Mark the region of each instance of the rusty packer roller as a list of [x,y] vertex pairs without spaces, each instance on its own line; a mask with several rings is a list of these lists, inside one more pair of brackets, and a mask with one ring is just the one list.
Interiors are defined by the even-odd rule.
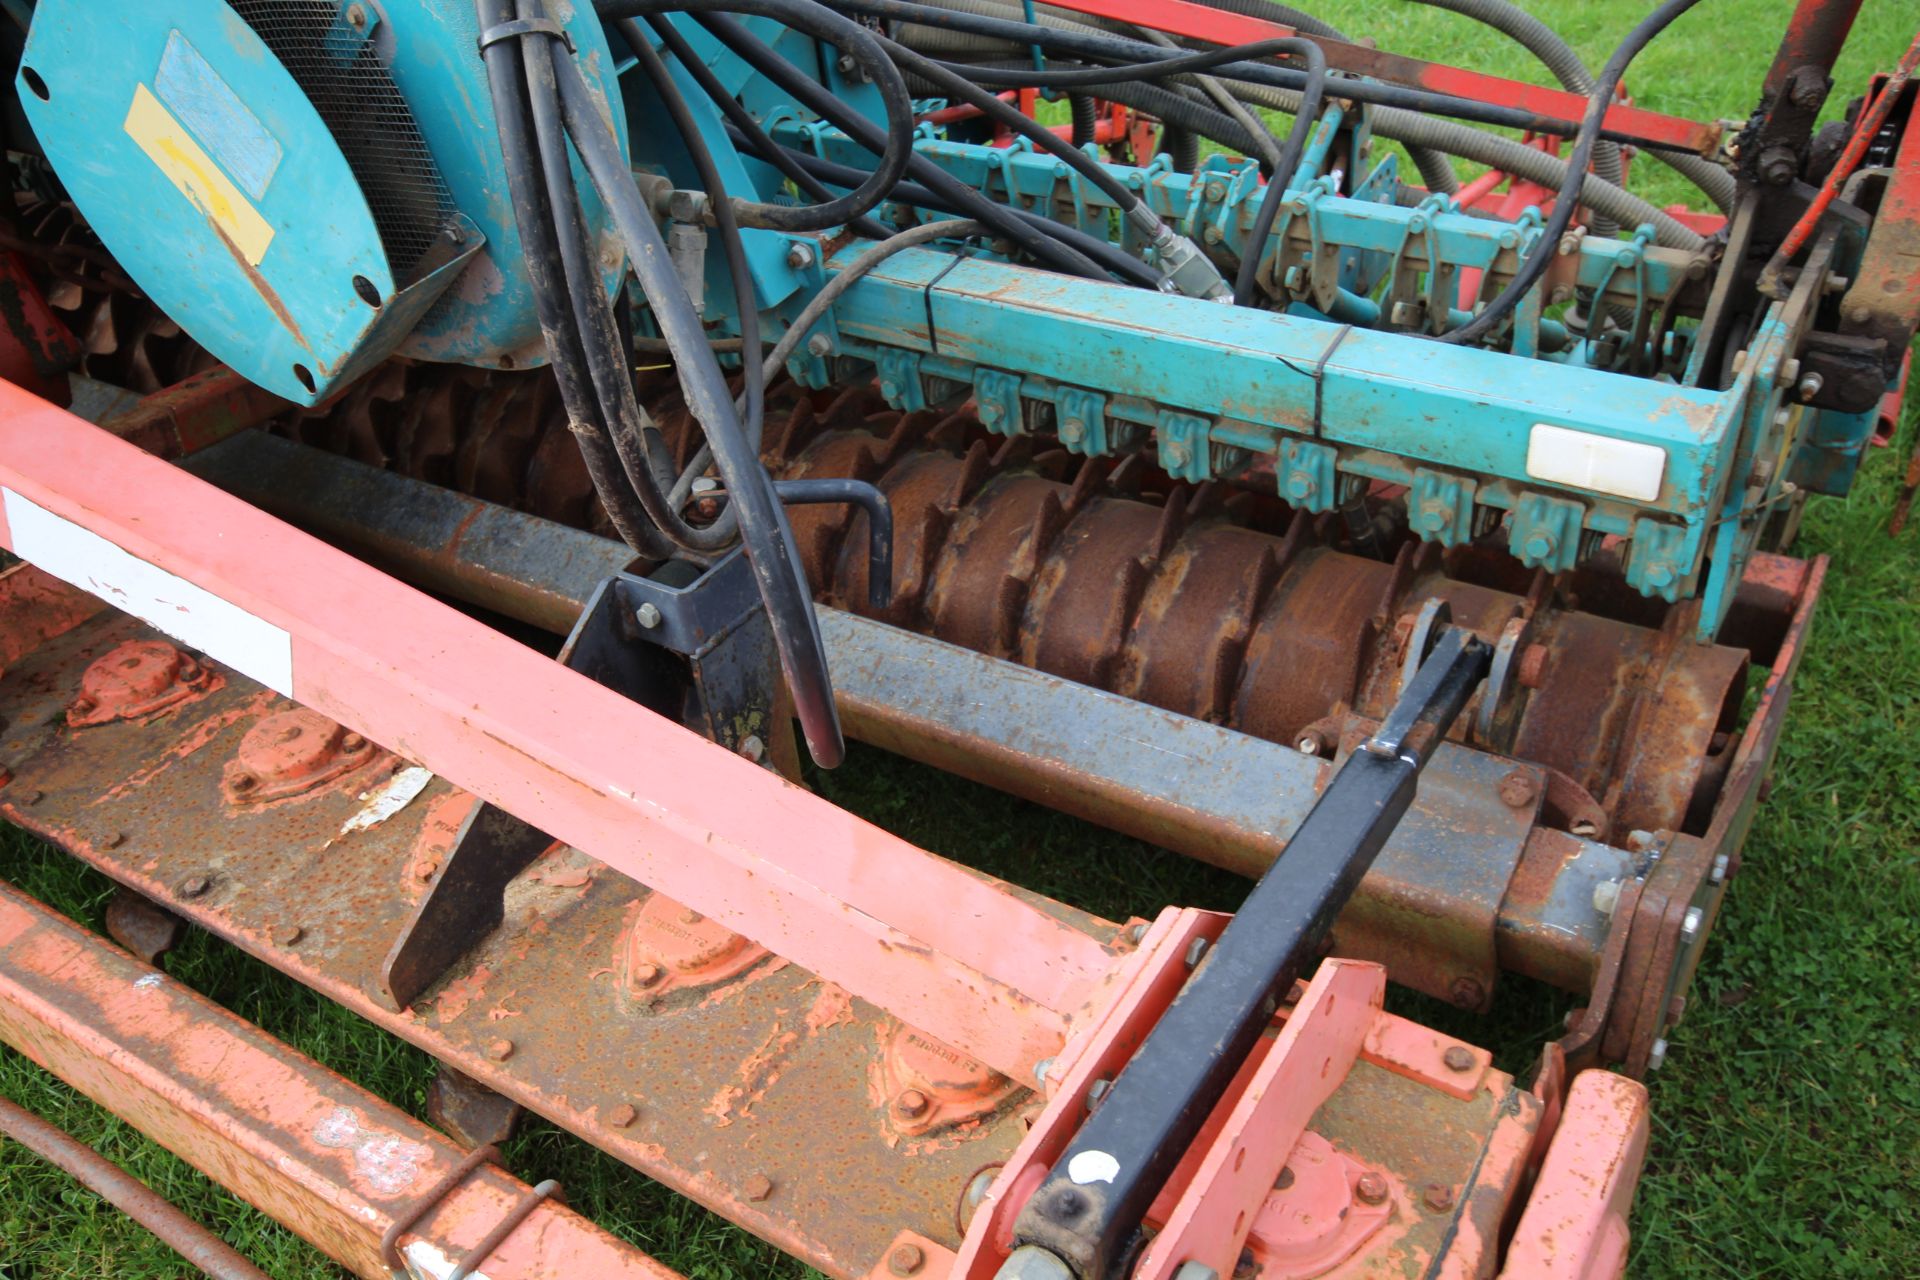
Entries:
[[[1394,698],[1420,602],[1445,599],[1455,620],[1499,647],[1497,678],[1517,687],[1500,717],[1463,716],[1455,737],[1550,770],[1544,821],[1578,837],[1622,843],[1630,832],[1704,831],[1726,773],[1749,657],[1741,648],[1690,643],[1691,609],[1650,606],[1595,569],[1561,579],[1521,568],[1499,550],[1461,547],[1447,554],[1403,536],[1363,555],[1339,515],[1309,516],[1270,496],[1218,485],[1172,483],[1137,454],[1120,461],[1077,458],[1046,438],[999,439],[982,428],[970,403],[902,415],[865,383],[818,394],[787,387],[765,436],[767,465],[784,478],[854,477],[879,484],[896,512],[895,593],[884,611],[868,605],[866,516],[846,507],[795,507],[790,516],[815,591],[823,603],[1312,754],[1334,755],[1349,717],[1376,720]],[[393,363],[325,409],[289,414],[280,429],[294,439],[579,527],[605,527],[548,377]],[[686,410],[666,382],[648,405],[667,437],[685,443]],[[1253,874],[1236,849],[1217,848],[1213,859]]]

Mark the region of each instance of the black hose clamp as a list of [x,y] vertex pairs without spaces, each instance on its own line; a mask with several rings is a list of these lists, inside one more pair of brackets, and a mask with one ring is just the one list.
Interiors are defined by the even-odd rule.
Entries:
[[570,53],[576,51],[570,32],[556,20],[549,18],[533,18],[506,21],[485,29],[479,35],[478,48],[483,52],[492,45],[506,40],[535,35],[542,35],[558,40],[564,44]]

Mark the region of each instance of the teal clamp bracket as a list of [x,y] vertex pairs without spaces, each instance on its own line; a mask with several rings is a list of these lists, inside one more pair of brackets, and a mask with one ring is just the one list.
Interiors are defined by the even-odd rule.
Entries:
[[878,352],[876,358],[881,394],[890,406],[903,412],[912,412],[928,407],[921,372],[921,358],[918,353],[891,347],[883,347]]
[[973,385],[978,417],[983,426],[997,435],[1010,436],[1022,434],[1025,428],[1021,394],[1022,378],[1018,374],[977,366],[973,372]]
[[1634,523],[1625,575],[1628,584],[1647,596],[1675,603],[1680,597],[1680,589],[1686,577],[1689,540],[1687,527],[1639,517]]
[[1407,502],[1410,528],[1423,540],[1449,547],[1466,544],[1473,536],[1475,501],[1478,485],[1476,479],[1423,468],[1415,468]]
[[1094,391],[1070,387],[1060,389],[1056,397],[1056,433],[1062,445],[1071,452],[1087,456],[1102,456],[1110,451],[1104,396]]
[[1583,503],[1530,492],[1522,495],[1512,512],[1509,541],[1511,552],[1530,568],[1543,568],[1556,573],[1571,569],[1577,562],[1586,509]]
[[1193,483],[1201,483],[1212,478],[1210,424],[1207,420],[1194,415],[1169,411],[1161,411],[1156,432],[1159,465],[1170,477]]
[[1281,440],[1275,464],[1276,478],[1280,495],[1292,505],[1314,514],[1332,510],[1339,500],[1337,476],[1337,452],[1333,447],[1303,439],[1289,438]]

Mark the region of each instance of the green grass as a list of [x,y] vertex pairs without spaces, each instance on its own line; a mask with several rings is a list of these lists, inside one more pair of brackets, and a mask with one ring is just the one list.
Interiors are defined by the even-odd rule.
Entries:
[[[1920,1080],[1911,1035],[1920,1007],[1913,988],[1920,947],[1920,778],[1909,762],[1920,676],[1920,529],[1889,539],[1884,518],[1918,416],[1911,409],[1898,447],[1872,456],[1852,497],[1814,505],[1798,550],[1831,555],[1833,566],[1781,750],[1771,801],[1762,811],[1665,1069],[1653,1081],[1654,1142],[1634,1221],[1635,1276],[1861,1277],[1920,1274]],[[823,793],[912,839],[1110,916],[1149,912],[1168,901],[1231,908],[1244,882],[927,770],[857,747],[846,769],[820,780]],[[698,1280],[800,1275],[805,1269],[548,1125],[532,1123],[510,1148],[509,1163],[523,1178],[560,1177],[577,1208]],[[426,1057],[235,951],[196,935],[168,963],[175,975],[308,1054],[419,1115],[431,1066]],[[165,1247],[15,1145],[0,1146],[0,1280],[181,1276],[185,1266]],[[0,1049],[0,1090],[122,1163],[281,1279],[343,1275],[310,1247],[9,1050]],[[1709,0],[1645,53],[1628,80],[1642,106],[1705,118],[1744,116],[1769,59],[1785,3]],[[1333,15],[1350,34],[1423,56],[1538,79],[1526,56],[1456,16],[1389,0],[1349,0]],[[1484,1021],[1396,993],[1395,1007],[1496,1049],[1503,1067],[1522,1070],[1557,1028],[1565,997],[1516,984]],[[110,888],[101,877],[13,831],[0,832],[0,875],[96,929]],[[1868,0],[1838,79],[1844,88],[1897,59],[1916,19],[1909,3]],[[1555,2],[1530,6],[1573,39],[1593,66],[1642,5]],[[1656,164],[1638,163],[1632,185],[1659,204],[1688,199],[1687,184]]]

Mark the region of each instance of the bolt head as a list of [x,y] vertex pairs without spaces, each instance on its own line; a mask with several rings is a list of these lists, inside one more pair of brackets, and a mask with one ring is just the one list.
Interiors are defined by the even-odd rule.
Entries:
[[1190,943],[1185,954],[1185,961],[1188,968],[1197,968],[1204,957],[1209,945],[1208,939],[1201,937],[1196,937]]
[[815,260],[815,253],[810,245],[797,241],[790,244],[786,252],[785,259],[788,266],[796,270],[802,270],[812,265]]
[[1516,769],[1505,775],[1499,784],[1498,790],[1501,801],[1511,808],[1520,809],[1529,806],[1538,792],[1533,778],[1524,771]]
[[1461,976],[1450,985],[1450,996],[1455,1004],[1464,1008],[1480,1008],[1485,1002],[1485,992],[1481,982],[1469,976]]
[[773,1189],[773,1183],[765,1174],[755,1174],[746,1179],[743,1189],[747,1199],[753,1202],[763,1202],[769,1198]]
[[1356,1198],[1362,1203],[1368,1205],[1378,1205],[1385,1202],[1389,1194],[1389,1188],[1385,1178],[1377,1172],[1369,1171],[1360,1175],[1354,1187]]
[[652,963],[642,963],[635,966],[631,971],[631,979],[635,984],[643,987],[653,985],[659,981],[663,975],[663,971],[659,965]]
[[990,424],[999,421],[1004,415],[1004,411],[998,403],[992,402],[987,402],[980,405],[978,416],[983,423]]
[[1541,644],[1531,644],[1522,652],[1518,675],[1521,686],[1528,688],[1538,688],[1542,683],[1549,652],[1546,646]]
[[663,616],[659,608],[651,602],[644,602],[636,609],[636,619],[641,627],[651,630],[658,627],[663,620]]
[[1096,1110],[1110,1091],[1112,1084],[1111,1080],[1103,1078],[1093,1081],[1089,1087],[1086,1097],[1086,1104],[1089,1112]]
[[750,761],[758,763],[765,759],[767,752],[765,744],[758,735],[750,734],[739,743],[739,753]]
[[1476,1064],[1476,1057],[1470,1049],[1460,1045],[1449,1046],[1443,1055],[1443,1062],[1447,1069],[1461,1073],[1471,1070]]
[[1680,931],[1683,942],[1690,944],[1698,939],[1704,920],[1704,913],[1700,907],[1690,907],[1685,913]]
[[1077,417],[1069,417],[1061,425],[1059,431],[1060,438],[1069,443],[1076,443],[1082,439],[1086,433],[1085,423]]
[[925,1253],[917,1244],[905,1243],[893,1249],[888,1256],[888,1269],[891,1274],[901,1277],[908,1277],[918,1273],[925,1261]]
[[893,1102],[893,1109],[896,1115],[906,1119],[917,1119],[925,1115],[930,1109],[930,1101],[924,1093],[918,1089],[908,1088],[897,1095]]
[[609,1112],[608,1122],[612,1127],[624,1129],[632,1125],[637,1118],[637,1110],[630,1104],[623,1103],[616,1106]]
[[488,1044],[484,1050],[484,1055],[490,1060],[496,1062],[503,1062],[512,1056],[515,1046],[511,1040],[503,1038],[495,1040]]
[[295,945],[304,935],[304,930],[300,925],[293,923],[285,923],[275,927],[270,934],[272,940],[277,946],[288,947]]
[[1543,560],[1550,558],[1555,550],[1556,540],[1551,534],[1544,531],[1536,531],[1528,536],[1523,543],[1523,550],[1529,559]]
[[1725,853],[1716,856],[1710,871],[1710,882],[1716,884],[1724,883],[1729,877],[1731,869],[1731,856]]
[[361,4],[356,3],[348,6],[345,16],[349,25],[357,30],[365,27],[367,19],[365,9]]
[[205,894],[210,887],[210,882],[207,877],[200,875],[195,875],[187,878],[179,885],[179,891],[182,896],[188,898],[196,898]]
[[1179,468],[1185,466],[1189,459],[1188,451],[1185,445],[1178,441],[1169,441],[1164,447],[1164,453],[1167,464],[1171,468]]
[[1647,1062],[1647,1070],[1651,1072],[1660,1070],[1665,1065],[1669,1050],[1668,1042],[1663,1038],[1657,1038],[1650,1049]]
[[1301,734],[1296,743],[1297,748],[1303,755],[1318,755],[1324,746],[1322,735],[1317,730],[1311,730]]
[[832,353],[833,347],[832,339],[823,333],[816,333],[807,340],[806,348],[809,354],[817,358],[824,358]]
[[1427,1185],[1422,1195],[1423,1204],[1431,1211],[1438,1213],[1452,1210],[1456,1202],[1456,1191],[1450,1186],[1435,1183]]

